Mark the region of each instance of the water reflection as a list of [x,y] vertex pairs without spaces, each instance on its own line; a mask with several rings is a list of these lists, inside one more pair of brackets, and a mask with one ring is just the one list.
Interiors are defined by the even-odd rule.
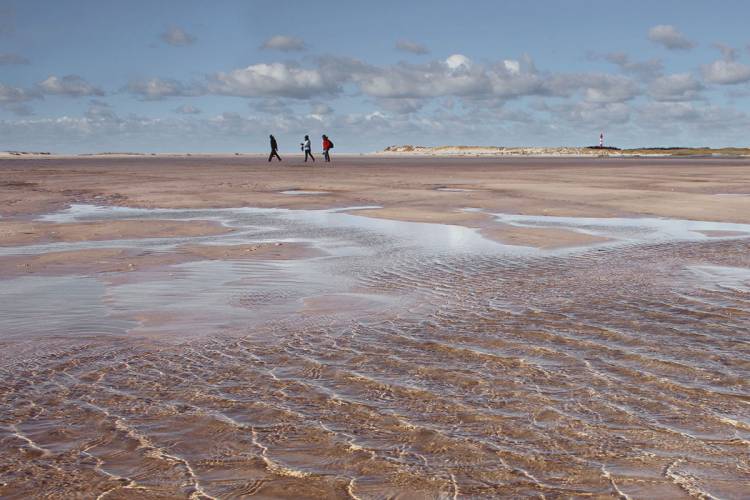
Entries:
[[[0,304],[0,497],[173,497],[416,498],[577,497],[662,498],[711,497],[744,498],[750,482],[748,402],[750,398],[750,242],[745,225],[654,219],[582,219],[497,215],[502,222],[535,227],[565,227],[607,236],[614,241],[594,247],[546,251],[497,244],[466,228],[371,219],[340,211],[228,210],[143,210],[80,206],[46,218],[56,221],[161,218],[218,220],[237,231],[215,237],[120,241],[116,244],[149,252],[172,252],[186,242],[221,245],[265,241],[305,242],[326,252],[322,257],[285,261],[204,261],[92,276],[24,277],[3,281]],[[41,253],[55,244],[5,249],[7,253]]]

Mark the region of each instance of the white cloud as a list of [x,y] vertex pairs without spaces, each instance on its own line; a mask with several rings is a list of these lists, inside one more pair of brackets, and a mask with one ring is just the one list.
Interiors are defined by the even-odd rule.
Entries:
[[378,74],[358,75],[355,78],[360,89],[369,96],[383,98],[415,98],[434,97],[446,95],[469,95],[487,92],[489,88],[489,83],[484,75],[466,73],[462,74],[452,74],[448,68],[442,68],[432,71],[424,72],[419,68],[408,66],[397,66],[381,70]]
[[652,102],[645,105],[639,110],[639,114],[646,124],[655,125],[672,122],[683,122],[696,120],[700,115],[694,104],[686,102],[671,103],[661,102]]
[[594,103],[621,103],[634,98],[640,93],[640,89],[638,85],[634,80],[620,75],[598,74],[581,75],[576,78],[576,83],[582,87],[584,92],[584,98],[587,102]]
[[516,60],[504,60],[503,65],[507,71],[511,74],[516,75],[520,73],[520,62]]
[[699,99],[699,92],[703,89],[703,85],[690,73],[680,73],[660,77],[651,82],[648,89],[649,95],[658,101],[684,101]]
[[14,87],[6,85],[0,83],[0,103],[17,103],[27,101],[39,97],[39,95],[37,94],[18,87]]
[[261,49],[282,51],[286,52],[297,51],[302,51],[306,49],[306,44],[302,39],[290,36],[282,35],[276,35],[266,40],[261,46]]
[[20,116],[28,116],[33,114],[31,107],[25,102],[42,97],[38,91],[31,91],[16,87],[9,86],[0,83],[0,108],[9,111],[14,114]]
[[743,140],[742,135],[750,123],[746,114],[727,108],[683,102],[653,102],[640,107],[630,103],[610,103],[549,99],[552,104],[541,103],[529,111],[499,107],[451,112],[443,108],[426,108],[419,113],[401,114],[378,109],[346,114],[325,113],[327,105],[315,103],[307,114],[289,110],[272,115],[257,116],[228,112],[204,118],[199,115],[174,115],[164,118],[151,118],[132,115],[118,116],[110,106],[100,101],[92,100],[88,111],[82,116],[0,120],[0,135],[15,148],[60,151],[152,150],[259,151],[266,148],[267,134],[274,132],[283,147],[293,148],[304,133],[327,132],[342,150],[375,150],[398,141],[417,143],[469,143],[507,145],[577,145],[593,142],[602,128],[608,131],[608,136],[617,146],[628,140],[635,145],[649,143],[655,138],[662,144],[682,143],[682,137],[706,138],[705,144],[716,143],[725,144]]
[[403,114],[407,114],[417,112],[425,105],[426,101],[425,99],[404,98],[381,98],[376,100],[377,106],[392,113]]
[[[416,63],[401,62],[388,65],[375,65],[351,58],[329,56],[304,58],[302,63],[286,62],[260,63],[216,73],[191,81],[155,78],[131,81],[123,90],[145,101],[177,96],[225,95],[249,98],[240,113],[230,111],[216,115],[200,114],[201,101],[182,99],[165,109],[174,111],[161,119],[119,115],[104,101],[92,100],[82,116],[8,121],[0,129],[13,130],[9,123],[20,124],[14,140],[23,145],[22,131],[66,137],[126,138],[139,137],[146,144],[154,137],[172,137],[186,145],[203,134],[216,144],[233,144],[226,137],[265,137],[269,131],[292,136],[321,129],[342,139],[347,133],[355,148],[399,135],[407,141],[460,141],[464,137],[487,143],[521,138],[521,143],[587,140],[593,129],[597,136],[602,127],[649,141],[656,129],[663,138],[673,137],[669,122],[686,137],[702,138],[723,118],[748,124],[747,115],[711,105],[712,92],[703,92],[708,83],[732,84],[750,81],[750,67],[737,61],[737,50],[716,44],[725,58],[701,67],[702,76],[690,73],[664,74],[661,59],[635,60],[625,53],[590,55],[591,59],[613,63],[608,72],[566,73],[538,70],[529,56],[499,58],[493,61],[474,60],[462,54]],[[29,89],[0,84],[0,105],[6,111],[22,115],[32,113],[27,102],[52,94],[77,96],[104,94],[78,76],[52,77]],[[345,108],[354,99],[357,113],[339,114],[330,107]],[[333,98],[346,97],[340,103]]]
[[176,80],[170,79],[153,78],[146,80],[136,80],[132,81],[126,86],[125,90],[130,93],[138,96],[143,100],[160,100],[166,97],[181,96],[193,96],[200,95],[203,91],[199,86],[193,85],[186,85]]
[[261,97],[266,96],[289,97],[301,99],[322,95],[337,93],[340,89],[340,83],[335,80],[325,76],[319,69],[306,69],[294,65],[282,63],[252,65],[226,73],[222,72],[212,76],[208,86],[211,93],[247,97]]
[[490,66],[476,63],[464,55],[456,54],[444,60],[419,65],[403,63],[385,67],[368,67],[361,69],[353,68],[348,75],[365,95],[382,99],[422,99],[436,97],[461,97],[471,99],[484,99],[492,97],[505,100],[535,95],[570,96],[579,91],[583,91],[590,102],[621,102],[631,99],[640,93],[639,85],[630,78],[618,75],[598,74],[542,74],[537,71],[531,59],[527,55],[519,60],[507,59]]
[[619,67],[622,72],[644,78],[650,78],[660,75],[663,69],[663,62],[659,59],[652,59],[645,61],[632,61],[628,54],[621,52],[614,52],[601,55],[592,54],[592,58],[597,59],[602,57],[607,61]]
[[365,95],[376,99],[384,108],[401,113],[411,113],[423,107],[425,98],[452,97],[475,100],[493,98],[501,101],[536,95],[569,97],[581,91],[589,102],[622,102],[633,98],[641,92],[639,85],[631,78],[620,75],[594,74],[554,74],[538,72],[529,56],[524,56],[518,59],[505,59],[490,65],[475,62],[463,54],[454,54],[444,60],[420,64],[400,63],[388,66],[373,66],[351,58],[324,57],[317,59],[315,66],[307,68],[294,63],[263,63],[207,76],[204,82],[187,84],[174,80],[157,78],[131,82],[125,89],[145,100],[155,100],[170,96],[194,96],[206,94],[252,97],[310,99],[325,96],[336,96],[342,93],[347,85],[352,85]]
[[254,100],[250,103],[250,107],[259,112],[264,113],[277,115],[290,113],[291,109],[288,104],[287,100],[280,98],[271,97],[269,98],[263,98]]
[[459,54],[448,57],[444,62],[434,62],[423,65],[415,65],[403,63],[388,67],[380,68],[372,67],[365,71],[352,73],[352,77],[362,91],[369,96],[381,98],[415,98],[434,97],[448,95],[473,95],[491,92],[490,81],[482,67],[475,67],[469,58]]
[[470,69],[472,64],[471,59],[461,54],[455,54],[448,57],[445,61],[445,63],[449,69],[453,70],[466,69]]
[[424,45],[413,41],[403,39],[396,42],[395,47],[398,50],[418,55],[424,55],[429,53],[429,49]]
[[701,66],[701,70],[705,80],[712,83],[728,85],[742,83],[750,81],[750,66],[744,64],[736,61],[737,55],[737,50],[730,46],[720,43],[716,43],[712,45],[722,53],[723,59],[715,61],[709,64]]
[[687,102],[670,103],[660,102],[655,102],[644,105],[638,112],[638,124],[646,130],[650,127],[661,130],[670,130],[676,128],[686,128],[691,130],[702,137],[719,136],[724,144],[740,137],[730,137],[735,133],[739,136],[743,136],[745,131],[750,124],[750,117],[741,111],[709,104],[699,105]]
[[509,99],[529,95],[554,94],[558,92],[545,84],[550,82],[546,81],[544,77],[538,73],[532,61],[527,55],[519,60],[507,59],[487,69],[487,76],[490,80],[492,95],[505,99]]
[[83,115],[88,119],[94,121],[114,121],[118,119],[111,106],[107,103],[99,100],[94,99],[89,102],[89,107]]
[[718,84],[736,84],[750,81],[750,66],[731,60],[718,60],[701,67],[701,71],[706,81]]
[[166,43],[173,46],[184,46],[192,44],[196,41],[196,37],[190,34],[178,27],[172,26],[159,36]]
[[652,41],[661,45],[670,50],[687,50],[693,48],[695,44],[690,40],[675,27],[671,25],[658,25],[651,28],[648,33],[648,38]]
[[74,97],[87,96],[100,96],[105,94],[102,90],[90,84],[80,76],[76,75],[67,75],[62,77],[50,76],[46,79],[38,84],[39,89],[45,94],[61,95]]
[[601,129],[616,124],[622,125],[628,122],[631,117],[631,109],[628,104],[619,102],[602,102],[581,101],[577,102],[566,102],[554,105],[549,105],[543,104],[538,108],[543,111],[547,111],[550,115],[549,120],[553,122],[560,122],[560,120],[585,128],[594,129]]
[[333,109],[329,106],[325,104],[321,103],[316,103],[311,106],[310,114],[314,115],[321,116],[333,114]]
[[735,60],[737,56],[737,50],[731,46],[721,43],[713,43],[713,47],[717,49],[721,52],[723,58],[730,61]]

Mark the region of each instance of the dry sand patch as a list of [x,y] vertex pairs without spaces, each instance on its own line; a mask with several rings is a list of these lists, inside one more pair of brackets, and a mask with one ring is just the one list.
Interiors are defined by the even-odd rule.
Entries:
[[177,252],[208,260],[238,260],[250,258],[268,260],[292,260],[322,256],[323,252],[307,245],[299,243],[285,243],[277,242],[273,243],[243,244],[237,245],[204,245],[192,244],[179,246]]
[[59,275],[113,273],[128,272],[203,260],[242,260],[246,259],[269,260],[290,260],[308,258],[323,255],[320,251],[302,243],[264,243],[248,245],[182,245],[169,252],[146,251],[126,248],[111,248],[59,251],[50,252],[36,255],[15,255],[0,257],[0,277],[7,278],[22,275],[34,274],[39,275]]
[[607,238],[588,234],[572,230],[557,228],[539,228],[519,227],[507,224],[496,223],[481,229],[481,234],[486,237],[510,245],[525,246],[548,250],[552,249],[585,246],[595,244],[605,243],[612,240]]
[[[0,170],[6,183],[0,186],[0,214],[17,217],[48,212],[73,203],[94,203],[149,208],[225,208],[245,206],[307,209],[375,205],[406,211],[420,205],[445,214],[469,205],[491,212],[603,217],[648,215],[704,220],[750,222],[750,198],[713,196],[717,192],[747,192],[749,159],[620,159],[554,158],[473,158],[336,156],[333,168],[308,168],[291,162],[269,165],[263,158],[252,156],[231,157],[218,155],[187,157],[151,157],[147,156],[0,160]],[[278,193],[291,188],[306,191],[327,191],[326,196],[291,196]],[[446,193],[434,189],[443,185],[476,190]]]
[[449,211],[418,207],[420,208],[399,209],[391,208],[360,210],[356,211],[357,215],[412,222],[454,224],[478,229],[484,237],[509,245],[532,247],[542,249],[551,249],[590,245],[610,241],[608,238],[587,234],[577,231],[560,228],[537,228],[519,227],[495,221],[492,215],[474,211]]
[[180,221],[158,220],[120,220],[70,223],[32,222],[10,220],[12,221],[0,221],[0,246],[18,246],[44,243],[63,242],[101,241],[127,239],[152,238],[193,237],[225,234],[234,230],[212,221]]

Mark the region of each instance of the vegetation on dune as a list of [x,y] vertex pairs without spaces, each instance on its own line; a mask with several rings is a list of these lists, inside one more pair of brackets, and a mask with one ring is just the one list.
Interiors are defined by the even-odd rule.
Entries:
[[731,147],[727,148],[691,147],[650,147],[646,148],[625,149],[620,151],[623,153],[632,154],[661,154],[673,156],[713,155],[732,156],[745,156],[750,155],[750,148],[745,148]]
[[717,148],[703,147],[654,147],[632,148],[623,149],[612,146],[564,147],[511,147],[458,145],[454,146],[435,146],[395,145],[385,148],[384,153],[440,155],[497,156],[550,155],[554,156],[577,155],[618,156],[645,156],[649,155],[660,156],[750,156],[750,148],[738,147]]

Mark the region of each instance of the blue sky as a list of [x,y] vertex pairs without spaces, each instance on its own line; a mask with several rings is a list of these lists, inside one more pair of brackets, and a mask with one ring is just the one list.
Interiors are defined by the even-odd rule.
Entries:
[[393,144],[550,145],[586,145],[595,143],[602,129],[609,144],[625,147],[652,145],[732,146],[750,144],[750,35],[746,27],[750,5],[742,1],[462,1],[213,1],[80,1],[0,0],[0,150],[42,150],[62,153],[104,151],[264,151],[269,133],[275,133],[283,150],[294,150],[304,134],[332,136],[339,152],[368,152]]

